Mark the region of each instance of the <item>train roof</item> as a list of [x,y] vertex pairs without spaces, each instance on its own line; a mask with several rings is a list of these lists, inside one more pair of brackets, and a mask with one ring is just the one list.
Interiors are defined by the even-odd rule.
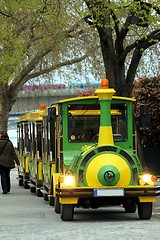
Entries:
[[48,112],[47,108],[43,110],[40,110],[28,113],[21,116],[19,118],[18,122],[28,121],[31,120],[36,121],[40,121],[42,120],[42,116],[48,115],[47,114],[47,110]]
[[[99,97],[97,96],[78,96],[80,97],[71,98],[60,100],[59,99],[58,103],[62,103],[74,101],[84,100],[91,99],[96,99]],[[118,96],[113,96],[112,99],[121,100],[134,102],[135,100],[136,102],[135,98],[122,97]]]
[[[69,112],[74,116],[79,115],[77,116],[82,115],[80,116],[84,115],[82,116],[87,115],[92,115],[90,116],[95,115],[97,115],[95,116],[100,115],[100,110],[96,110],[98,109],[94,110],[86,110],[88,111],[84,110],[70,110]],[[121,115],[121,112],[117,109],[111,109],[110,113],[112,114],[110,115],[115,115],[116,116]]]

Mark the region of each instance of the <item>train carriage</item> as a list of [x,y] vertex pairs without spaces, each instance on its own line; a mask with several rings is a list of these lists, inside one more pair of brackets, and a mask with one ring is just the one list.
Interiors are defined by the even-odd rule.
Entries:
[[45,110],[41,110],[29,113],[24,115],[20,117],[18,123],[17,122],[18,138],[18,145],[20,164],[18,171],[19,177],[19,185],[31,190],[31,192],[36,192],[38,196],[42,196],[42,194],[40,190],[43,185],[42,158],[42,144],[43,140],[42,135],[43,131],[42,130],[42,118],[45,114]]
[[48,113],[49,112],[51,108],[48,108],[47,113],[47,115],[43,116],[43,137],[42,148],[43,170],[43,189],[41,190],[46,201],[49,200],[49,203],[52,207],[54,204],[54,200],[52,192],[53,185],[52,187],[53,182],[52,177],[53,179],[53,173],[57,173],[56,172],[58,168],[58,160],[57,163],[55,159],[58,159],[57,151],[58,153],[57,144],[58,130],[57,126],[58,124],[57,119],[58,113],[58,109],[56,105],[54,105],[55,114],[53,122],[51,118],[49,118]]

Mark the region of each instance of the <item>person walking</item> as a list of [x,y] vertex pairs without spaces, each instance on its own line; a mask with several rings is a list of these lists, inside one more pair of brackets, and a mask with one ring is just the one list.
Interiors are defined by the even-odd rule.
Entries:
[[6,131],[0,131],[0,166],[1,184],[3,192],[3,194],[8,194],[6,193],[10,192],[11,185],[10,180],[10,170],[13,168],[15,168],[15,162],[18,166],[20,165],[19,160],[15,151],[14,147],[12,143],[9,139],[8,135]]

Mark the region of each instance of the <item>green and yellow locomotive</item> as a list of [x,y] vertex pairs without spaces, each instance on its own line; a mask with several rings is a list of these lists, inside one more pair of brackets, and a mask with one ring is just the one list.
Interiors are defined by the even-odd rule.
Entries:
[[[52,192],[55,199],[55,211],[61,214],[61,218],[65,221],[72,220],[74,215],[74,207],[93,208],[117,204],[121,205],[125,208],[126,212],[135,212],[138,205],[139,219],[149,219],[152,214],[152,203],[156,201],[156,195],[158,195],[158,190],[154,185],[155,177],[143,171],[142,167],[134,148],[132,109],[132,103],[134,99],[112,96],[115,92],[114,89],[107,88],[106,80],[103,80],[100,88],[96,90],[97,97],[92,96],[88,97],[81,97],[73,99],[63,100],[59,102],[58,129],[59,129],[57,139],[59,139],[57,156],[55,160],[57,167],[57,172],[52,176],[53,180],[52,184],[53,188]],[[50,121],[54,121],[54,108],[51,108],[49,116]]]
[[102,82],[100,87],[95,92],[97,96],[93,96],[79,97],[62,100],[55,105],[48,108],[48,113],[42,116],[43,129],[42,140],[42,162],[43,188],[46,192],[45,195],[50,199],[50,205],[54,205],[56,213],[60,213],[62,221],[69,221],[73,220],[75,207],[92,208],[96,208],[104,206],[122,205],[126,212],[134,213],[138,207],[138,214],[140,219],[150,219],[152,215],[152,203],[156,201],[156,197],[160,194],[160,187],[155,187],[156,176],[152,175],[143,168],[137,155],[136,146],[136,136],[133,129],[133,120],[132,116],[134,99],[132,98],[113,96],[115,92],[113,88],[108,88],[108,82],[105,78]]

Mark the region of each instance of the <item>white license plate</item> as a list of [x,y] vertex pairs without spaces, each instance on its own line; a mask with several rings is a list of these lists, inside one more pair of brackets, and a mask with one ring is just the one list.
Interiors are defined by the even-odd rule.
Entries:
[[94,189],[93,193],[94,197],[103,197],[107,196],[105,197],[110,196],[108,197],[117,196],[124,196],[124,189]]

